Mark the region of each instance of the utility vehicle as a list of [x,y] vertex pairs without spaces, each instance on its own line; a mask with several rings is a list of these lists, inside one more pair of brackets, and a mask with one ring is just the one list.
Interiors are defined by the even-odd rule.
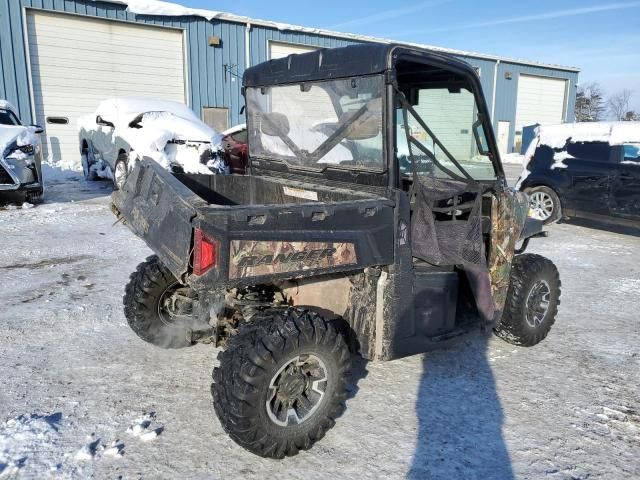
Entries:
[[530,236],[540,235],[542,222],[527,218],[527,196],[507,188],[480,83],[475,71],[466,63],[441,53],[395,45],[364,45],[318,51],[270,61],[247,69],[243,79],[250,161],[246,175],[175,175],[146,160],[133,170],[120,191],[113,193],[113,211],[156,253],[133,272],[124,297],[125,314],[132,329],[145,341],[171,349],[205,341],[223,347],[213,373],[212,394],[216,414],[233,441],[260,456],[280,458],[308,448],[323,436],[343,410],[352,349],[371,361],[391,360],[443,346],[472,329],[492,328],[503,340],[528,347],[544,339],[554,321],[560,297],[560,281],[554,264],[539,255],[521,254]]

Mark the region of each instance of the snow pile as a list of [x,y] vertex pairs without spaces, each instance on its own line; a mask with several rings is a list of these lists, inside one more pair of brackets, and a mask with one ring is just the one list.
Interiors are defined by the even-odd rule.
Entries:
[[153,428],[150,428],[155,421],[156,414],[152,411],[151,413],[145,414],[141,417],[135,420],[133,424],[127,429],[127,433],[144,441],[151,441],[158,437],[164,431],[164,426],[160,425]]
[[151,112],[168,112],[178,117],[197,122],[201,122],[195,114],[188,106],[183,103],[146,97],[127,96],[125,97],[116,97],[104,100],[99,104],[95,113],[89,120],[95,121],[95,116],[99,115],[115,124],[127,124],[134,120],[140,113]]
[[[101,102],[94,114],[83,116],[78,119],[78,128],[80,132],[89,132],[87,136],[105,134],[111,127],[96,124],[95,120],[97,115],[114,124],[112,133],[114,138],[119,137],[130,146],[132,158],[150,157],[167,169],[176,164],[181,166],[186,173],[212,174],[210,167],[223,171],[221,163],[221,135],[202,122],[189,107],[182,103],[141,97],[116,97]],[[201,161],[201,156],[209,151],[216,153],[219,158],[211,161],[206,166]],[[110,172],[97,172],[100,177],[108,176]],[[130,162],[129,168],[133,168],[135,162]]]
[[55,462],[46,462],[33,455],[48,448],[51,444],[56,442],[61,414],[56,414],[45,416],[32,414],[28,416],[24,415],[6,421],[0,428],[0,479],[16,475],[27,464],[35,464],[40,471],[56,471],[59,465]]
[[545,125],[537,127],[536,133],[540,140],[540,144],[549,146],[554,149],[562,149],[570,139],[572,143],[582,142],[607,142],[612,145],[621,145],[627,143],[640,143],[640,122],[585,122],[583,123],[571,123],[556,125]]
[[246,130],[246,123],[243,123],[236,125],[222,132],[222,135],[225,136],[236,133]]
[[6,100],[0,99],[0,109],[12,111],[16,116],[20,116],[18,114],[18,110],[11,103]]
[[243,16],[235,15],[219,11],[186,7],[175,3],[157,0],[106,0],[112,3],[116,3],[128,6],[126,11],[140,15],[177,16],[195,16],[204,18],[209,21],[216,19],[225,19],[247,23],[256,22],[273,27],[281,31],[294,31],[317,34],[326,33],[326,30],[316,28],[299,26],[278,22],[255,19]]
[[70,180],[75,181],[80,180],[82,175],[81,168],[74,162],[54,161],[50,158],[44,160],[42,166],[43,178],[46,184],[50,182],[62,182]]
[[564,162],[564,160],[569,159],[574,159],[574,156],[565,151],[555,152],[553,157],[554,161],[550,168],[551,170],[556,169],[565,169],[568,167]]
[[[167,112],[152,111],[143,115],[139,124],[142,128],[137,129],[128,127],[119,129],[122,138],[130,144],[133,152],[140,158],[148,155],[165,168],[169,169],[172,164],[178,164],[188,173],[194,173],[211,174],[211,170],[205,165],[201,163],[201,156],[213,147],[215,151],[219,146],[222,137],[198,119],[186,119]],[[176,140],[194,142],[189,144],[169,143]]]
[[127,11],[135,14],[146,15],[173,16],[195,16],[202,17],[210,21],[224,14],[223,12],[186,7],[178,4],[156,0],[110,0],[110,3],[117,3],[127,5]]
[[[124,443],[122,443],[117,440],[112,441],[109,446],[101,443],[100,439],[97,439],[81,447],[75,454],[73,458],[77,461],[80,462],[92,461],[94,458],[107,456],[108,457],[121,458],[124,454]],[[88,440],[92,440],[92,436],[88,436]]]
[[518,164],[523,165],[524,155],[518,153],[509,153],[501,156],[502,162],[504,164]]

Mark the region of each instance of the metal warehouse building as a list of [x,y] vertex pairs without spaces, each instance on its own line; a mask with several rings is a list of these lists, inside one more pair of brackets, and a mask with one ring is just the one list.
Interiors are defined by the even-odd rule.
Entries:
[[[246,67],[268,60],[321,47],[338,47],[361,42],[387,42],[381,39],[286,25],[229,14],[190,9],[173,4],[156,4],[154,10],[138,0],[0,0],[0,96],[15,104],[25,122],[38,123],[46,128],[48,153],[55,160],[78,157],[76,121],[78,116],[93,112],[101,99],[122,95],[146,95],[185,102],[217,131],[242,122],[241,77]],[[573,121],[578,69],[438,48],[454,54],[473,65],[480,75],[486,99],[492,111],[493,124],[501,152],[506,153],[519,149],[522,127],[536,123],[557,123]]]

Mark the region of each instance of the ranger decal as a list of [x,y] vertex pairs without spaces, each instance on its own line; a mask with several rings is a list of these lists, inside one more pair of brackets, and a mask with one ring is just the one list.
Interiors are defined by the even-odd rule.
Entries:
[[330,268],[339,266],[352,265],[357,263],[354,243],[301,242],[232,240],[231,244],[229,278],[243,278],[282,273],[294,272],[312,269]]

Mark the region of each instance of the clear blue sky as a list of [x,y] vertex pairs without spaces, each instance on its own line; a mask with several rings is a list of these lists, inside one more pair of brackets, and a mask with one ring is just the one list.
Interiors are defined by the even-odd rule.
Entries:
[[469,0],[386,1],[378,0],[328,0],[291,2],[235,0],[177,0],[183,5],[222,11],[259,18],[353,33],[357,33],[478,52],[579,67],[581,84],[597,80],[608,94],[626,87],[633,92],[632,107],[640,112],[640,1],[624,0],[617,1],[589,0],[538,0],[534,2],[511,0],[495,0],[491,1]]

